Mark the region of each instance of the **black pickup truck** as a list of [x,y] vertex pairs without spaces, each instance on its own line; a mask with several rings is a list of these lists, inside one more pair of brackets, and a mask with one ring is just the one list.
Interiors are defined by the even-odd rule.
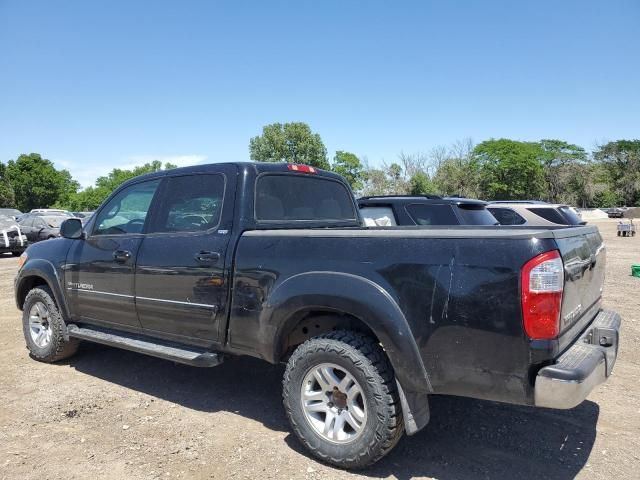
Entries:
[[348,469],[372,464],[393,448],[404,431],[413,435],[429,422],[429,394],[459,395],[538,407],[573,408],[610,375],[617,356],[620,316],[601,307],[605,265],[605,248],[596,227],[546,228],[477,226],[364,228],[352,193],[342,177],[306,166],[286,164],[222,163],[159,172],[133,179],[116,190],[83,228],[78,218],[64,221],[60,238],[32,245],[22,257],[15,283],[16,303],[22,311],[26,344],[33,358],[51,363],[74,354],[80,340],[97,342],[196,366],[214,367],[227,355],[248,355],[287,364],[283,384],[284,405],[294,433],[313,454],[325,461]]

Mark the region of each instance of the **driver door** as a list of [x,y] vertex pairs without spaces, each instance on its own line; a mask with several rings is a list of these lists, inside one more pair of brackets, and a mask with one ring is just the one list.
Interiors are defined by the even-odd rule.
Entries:
[[77,321],[133,331],[140,330],[140,323],[136,312],[134,287],[135,281],[134,269],[139,248],[142,242],[145,225],[161,179],[155,179],[136,183],[128,186],[118,192],[96,213],[95,220],[88,228],[86,240],[75,240],[69,252],[65,280],[72,318]]

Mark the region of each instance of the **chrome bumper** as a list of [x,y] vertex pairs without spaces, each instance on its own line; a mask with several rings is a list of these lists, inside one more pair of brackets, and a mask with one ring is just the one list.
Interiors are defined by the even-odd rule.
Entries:
[[543,368],[538,372],[535,383],[535,390],[534,397],[536,406],[560,409],[568,409],[579,405],[588,395],[594,387],[605,381],[611,373],[617,357],[619,333],[621,318],[616,312],[602,310],[597,316],[582,336],[564,353],[560,356],[555,364]]

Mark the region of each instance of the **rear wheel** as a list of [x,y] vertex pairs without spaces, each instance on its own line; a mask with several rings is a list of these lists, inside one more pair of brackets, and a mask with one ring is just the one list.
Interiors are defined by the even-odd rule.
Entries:
[[27,294],[23,307],[23,331],[27,347],[33,358],[45,362],[55,362],[71,356],[77,351],[79,341],[75,339],[64,340],[64,323],[51,291],[47,286],[40,286],[33,289]]
[[346,331],[336,331],[307,341],[296,349],[288,363],[283,380],[283,396],[285,408],[294,432],[311,453],[322,460],[342,468],[362,468],[375,462],[385,455],[396,445],[403,432],[403,420],[393,370],[379,344],[374,340],[362,334]]

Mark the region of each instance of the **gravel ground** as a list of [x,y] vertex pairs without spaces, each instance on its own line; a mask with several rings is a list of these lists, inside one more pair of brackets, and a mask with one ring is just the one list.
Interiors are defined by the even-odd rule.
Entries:
[[640,455],[640,279],[630,277],[630,264],[640,262],[640,237],[616,238],[614,220],[595,221],[606,239],[608,256],[605,304],[624,316],[620,354],[612,378],[593,392],[587,401],[570,411],[542,410],[453,397],[434,397],[431,401],[432,422],[415,437],[405,437],[391,454],[370,469],[351,474],[311,460],[290,432],[281,404],[280,382],[283,368],[247,358],[234,358],[213,369],[198,369],[98,345],[83,344],[77,357],[54,366],[30,360],[22,337],[20,313],[14,305],[12,284],[17,260],[9,256],[0,257],[0,478],[14,479],[77,478],[311,478],[417,478],[460,479],[480,478],[639,479]]

